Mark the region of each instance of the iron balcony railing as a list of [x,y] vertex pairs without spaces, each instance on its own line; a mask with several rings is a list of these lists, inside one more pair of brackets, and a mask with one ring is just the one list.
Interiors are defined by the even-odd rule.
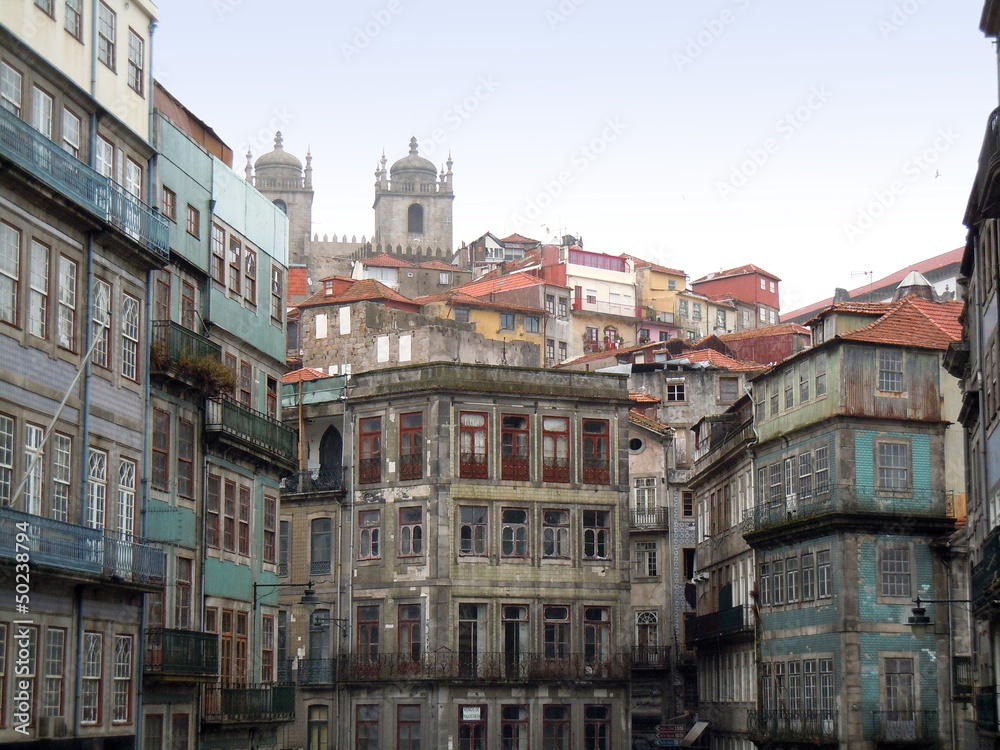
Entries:
[[165,569],[165,553],[142,539],[55,520],[5,507],[0,507],[0,558],[16,560],[16,555],[27,552],[31,565],[42,565],[62,570],[99,576],[141,584],[154,585],[163,584]]
[[977,199],[981,200],[991,173],[991,167],[994,160],[1000,152],[1000,108],[993,110],[989,118],[978,162],[978,167],[974,184],[973,195],[973,200]]
[[501,478],[505,480],[518,481],[530,481],[530,464],[528,455],[501,455]]
[[543,459],[543,481],[548,482],[569,483],[571,478],[569,461],[568,457],[559,457],[545,456]]
[[359,458],[358,463],[358,480],[360,484],[365,484],[380,483],[382,480],[382,459],[381,454],[375,456]]
[[775,743],[788,742],[808,743],[811,745],[836,744],[838,740],[838,713],[834,710],[792,710],[784,709],[764,710],[752,709],[748,711],[748,735],[763,746],[770,746]]
[[421,479],[423,476],[423,454],[419,453],[412,453],[408,454],[401,454],[399,457],[399,480],[408,480]]
[[342,466],[311,469],[295,473],[281,480],[281,488],[285,493],[296,494],[294,493],[326,492],[344,489],[344,471]]
[[1000,733],[1000,724],[998,710],[997,686],[991,685],[978,688],[976,695],[976,720],[979,730],[994,733]]
[[564,680],[597,681],[620,681],[628,679],[631,667],[631,654],[610,654],[605,657],[591,658],[580,654],[549,658],[543,653],[483,653],[467,654],[448,651],[423,654],[414,659],[407,654],[381,654],[375,655],[349,654],[338,657],[337,674],[339,682],[391,682],[401,680],[470,680],[478,682],[539,682]]
[[296,433],[277,420],[263,413],[254,410],[228,397],[223,396],[206,398],[204,430],[209,433],[220,433],[271,456],[289,463],[294,461],[296,448]]
[[737,635],[753,631],[754,623],[751,608],[745,604],[732,607],[689,619],[686,625],[686,643],[689,648],[698,643],[710,639]]
[[900,515],[910,517],[945,517],[948,509],[947,494],[944,490],[921,489],[891,490],[868,486],[846,485],[836,485],[812,491],[806,498],[798,495],[762,503],[744,512],[741,532],[746,535],[809,519],[838,514]]
[[461,452],[459,459],[459,476],[463,478],[484,479],[488,478],[488,454],[484,453],[471,453]]
[[981,546],[981,562],[972,566],[971,575],[971,600],[975,610],[989,603],[1000,586],[1000,527],[995,527],[986,537]]
[[322,658],[318,659],[299,659],[295,661],[291,661],[285,674],[294,675],[296,682],[300,685],[328,685],[337,682],[337,659],[331,658]]
[[696,451],[695,465],[699,470],[708,465],[712,464],[735,447],[754,438],[753,422],[750,420],[737,427],[720,439],[717,443],[710,438],[704,452]]
[[202,722],[207,723],[246,723],[290,721],[295,719],[295,687],[291,685],[269,683],[259,684],[224,684],[203,685],[202,704]]
[[659,530],[668,528],[668,509],[663,507],[646,510],[633,510],[631,513],[631,528],[634,530]]
[[594,458],[584,458],[582,462],[583,482],[591,484],[610,484],[610,462],[608,459]]
[[891,743],[901,743],[937,740],[939,728],[939,714],[937,710],[882,710],[872,712],[873,736],[876,742]]
[[186,360],[194,360],[209,358],[221,362],[222,356],[221,346],[206,337],[175,322],[167,320],[152,321],[152,341],[153,345],[169,363],[175,365]]
[[9,159],[57,192],[67,197],[99,219],[115,226],[164,260],[169,259],[169,227],[167,221],[154,210],[120,186],[77,159],[8,110],[0,107],[0,154]]
[[638,669],[663,668],[669,666],[670,662],[670,646],[662,645],[648,645],[644,646],[634,646],[632,654],[632,669]]
[[201,678],[219,676],[218,647],[219,637],[215,634],[184,630],[160,628],[146,629],[146,653],[144,667],[147,673],[167,676]]

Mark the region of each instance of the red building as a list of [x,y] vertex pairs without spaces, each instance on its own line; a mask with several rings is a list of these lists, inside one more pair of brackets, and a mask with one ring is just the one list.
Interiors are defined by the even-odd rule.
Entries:
[[719,295],[730,295],[737,300],[754,306],[757,312],[753,326],[758,327],[773,325],[780,322],[779,309],[779,290],[780,278],[752,264],[709,274],[692,282],[690,286],[693,290],[710,298]]

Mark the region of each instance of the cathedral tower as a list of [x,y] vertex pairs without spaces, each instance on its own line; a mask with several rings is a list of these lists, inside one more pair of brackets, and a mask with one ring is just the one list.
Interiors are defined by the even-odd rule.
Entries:
[[255,186],[257,190],[285,212],[289,221],[289,265],[304,264],[306,251],[311,234],[311,218],[313,198],[311,154],[307,154],[305,171],[298,158],[284,150],[282,136],[279,130],[275,136],[273,151],[260,156],[251,168],[251,152],[247,153],[246,178]]

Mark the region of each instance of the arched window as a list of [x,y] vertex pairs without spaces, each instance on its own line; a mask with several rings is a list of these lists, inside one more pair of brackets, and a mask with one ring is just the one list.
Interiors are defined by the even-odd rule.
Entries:
[[423,207],[419,204],[411,204],[408,210],[408,233],[413,234],[423,234],[424,229],[424,214]]
[[282,212],[287,214],[287,206],[284,201],[279,199],[280,200],[273,200],[273,204],[281,210]]

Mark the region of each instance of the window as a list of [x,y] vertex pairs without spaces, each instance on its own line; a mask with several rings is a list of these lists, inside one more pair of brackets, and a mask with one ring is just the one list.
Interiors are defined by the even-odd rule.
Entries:
[[113,179],[115,174],[114,165],[115,161],[114,154],[115,149],[111,142],[100,136],[97,136],[95,146],[95,169],[101,174],[109,179]]
[[636,542],[638,576],[655,577],[658,575],[658,566],[657,541]]
[[116,14],[101,1],[98,5],[98,60],[114,72],[116,65]]
[[[53,436],[53,459],[52,490],[53,494],[51,514],[52,518],[59,521],[66,521],[68,517],[68,510],[70,494],[72,461],[72,438],[56,432]],[[2,425],[0,425],[0,455],[3,455],[3,440]],[[3,469],[0,469],[0,494],[4,485],[3,478]]]
[[487,552],[487,534],[488,530],[487,513],[487,508],[482,506],[459,506],[460,524],[460,541],[459,554],[466,556],[485,556]]
[[775,310],[768,310],[768,321],[772,326],[777,322]]
[[13,324],[17,324],[18,306],[20,257],[20,232],[9,225],[0,222],[0,320]]
[[468,323],[470,319],[469,314],[470,312],[468,308],[454,308],[454,318],[457,322],[461,322]]
[[515,315],[511,313],[500,313],[500,330],[514,330],[515,326]]
[[780,605],[784,603],[785,591],[784,560],[776,560],[771,562],[772,604],[776,605]]
[[521,415],[501,415],[501,478],[507,480],[526,481],[530,479],[529,460],[529,425],[527,416]]
[[606,663],[610,657],[611,631],[611,616],[610,609],[602,607],[586,607],[584,611],[584,644],[585,658],[588,663]]
[[362,560],[380,558],[381,518],[381,510],[367,510],[358,512],[359,543],[358,548],[358,559]]
[[798,472],[799,478],[798,491],[800,499],[806,499],[812,496],[813,469],[812,456],[812,452],[804,452],[799,455]]
[[118,484],[117,524],[117,529],[122,538],[130,540],[135,532],[136,484],[136,473],[137,465],[135,461],[121,457],[119,461]]
[[398,607],[397,627],[398,637],[398,652],[404,660],[415,661],[420,659],[422,652],[422,636],[421,609],[419,604],[403,604]]
[[902,352],[898,350],[883,350],[878,351],[878,370],[879,390],[885,392],[902,392]]
[[25,450],[24,454],[25,466],[25,473],[23,493],[24,499],[24,508],[30,513],[37,515],[41,513],[41,507],[43,490],[42,483],[44,460],[42,449],[43,428],[28,423],[25,427]]
[[[43,674],[44,678],[42,698],[42,716],[51,717],[63,716],[66,629],[49,627],[46,631],[46,638]],[[6,641],[6,625],[0,631],[0,649],[5,651]],[[0,676],[4,670],[0,666]]]
[[633,505],[635,513],[640,517],[653,514],[656,507],[656,477],[639,477],[633,480]]
[[169,489],[170,441],[170,413],[160,409],[153,409],[152,462],[151,480],[153,487],[163,490]]
[[423,421],[422,411],[400,415],[399,439],[400,449],[400,479],[405,480],[421,479],[423,474],[423,437],[422,433]]
[[693,518],[695,514],[695,492],[688,490],[683,490],[681,494],[682,506],[682,516],[688,518]]
[[800,558],[801,580],[801,599],[804,601],[809,601],[814,599],[816,595],[816,584],[814,562],[814,553],[803,553]]
[[807,361],[799,364],[799,402],[803,403],[808,401],[810,397],[810,382],[811,380]]
[[545,416],[542,421],[543,473],[543,482],[561,482],[565,483],[570,481],[570,469],[568,452],[569,438],[569,418]]
[[[58,346],[71,351],[76,351],[76,319],[77,263],[61,256],[59,260],[58,287],[58,307],[57,330]],[[0,296],[0,313],[4,310],[4,299]]]
[[783,373],[784,385],[784,407],[786,410],[792,408],[794,405],[794,370],[790,368]]
[[550,315],[555,315],[555,295],[545,295],[545,311]]
[[564,659],[569,657],[570,651],[570,612],[569,607],[548,605],[543,608],[543,623],[544,657],[548,659]]
[[92,307],[92,334],[95,344],[91,360],[96,365],[103,368],[109,368],[111,360],[109,344],[111,320],[111,285],[100,279],[95,279],[94,285]]
[[486,750],[487,744],[486,734],[487,730],[487,706],[483,705],[470,706],[466,705],[460,705],[458,731],[459,739],[458,750]]
[[22,74],[5,62],[0,62],[0,105],[20,118],[22,103]]
[[666,383],[666,402],[684,402],[686,397],[684,383]]
[[583,515],[583,559],[611,559],[611,511],[584,510]]
[[760,307],[758,311],[759,313],[759,320],[762,322],[766,322],[766,310],[764,307]]
[[682,548],[683,562],[683,576],[686,581],[690,581],[694,577],[696,568],[696,548]]
[[885,700],[884,727],[890,737],[902,739],[912,737],[916,731],[914,710],[916,702],[914,678],[914,658],[884,658],[883,663],[885,686]]
[[114,672],[112,684],[112,723],[128,723],[131,719],[132,666],[133,662],[133,636],[124,634],[115,634],[115,651]]
[[769,385],[770,393],[770,417],[775,417],[779,411],[779,384],[776,380],[772,380]]
[[538,333],[540,330],[540,318],[536,316],[525,316],[525,331],[531,333]]
[[308,750],[329,750],[329,707],[322,705],[312,705],[308,707],[308,724],[307,728],[308,736]]
[[680,317],[687,317],[689,313],[689,305],[687,300],[681,299],[678,303],[678,309]]
[[908,547],[899,547],[885,546],[880,549],[880,592],[883,597],[902,597],[909,598],[911,594],[911,555]]
[[33,127],[48,139],[52,139],[53,117],[54,104],[53,97],[41,89],[37,86],[32,86],[32,100],[31,123]]
[[569,558],[570,554],[569,527],[569,512],[564,510],[542,510],[543,558]]
[[[181,304],[181,325],[190,330],[196,330],[195,323],[196,311],[195,288],[193,284],[187,281],[183,281],[182,285]],[[275,414],[270,416],[277,416]]]
[[221,477],[209,473],[207,478],[206,489],[206,534],[208,547],[220,548],[220,521]]
[[356,711],[356,750],[380,750],[379,731],[380,705],[358,705]]
[[903,443],[878,442],[877,448],[878,487],[880,490],[899,491],[906,491],[909,485],[908,468],[908,445]]
[[[211,232],[211,249],[212,253],[211,264],[212,276],[213,280],[221,284],[225,284],[225,230],[220,225],[212,223]],[[190,214],[192,207],[188,205],[188,217],[189,225],[188,230],[190,234]]]
[[257,302],[257,252],[248,246],[244,250],[244,298],[248,304],[256,306]]
[[141,96],[144,92],[144,40],[131,29],[129,29],[128,79],[128,86]]
[[66,14],[65,21],[65,29],[75,39],[82,42],[82,6],[83,0],[66,0],[65,5]]
[[234,681],[238,682],[245,681],[247,673],[248,653],[249,618],[247,612],[237,611],[235,614],[236,630],[234,668]]
[[176,193],[165,185],[162,189],[162,199],[161,203],[162,213],[164,217],[172,221],[176,221]]
[[261,681],[266,683],[272,681],[273,677],[275,639],[275,621],[273,616],[267,615],[262,615],[261,622]]
[[504,508],[501,512],[502,527],[501,532],[501,556],[506,557],[528,557],[528,511],[524,509]]
[[558,317],[564,318],[568,317],[568,298],[564,297],[560,297],[558,300],[558,311],[557,313]]
[[829,492],[830,490],[829,464],[828,447],[819,447],[814,452],[814,461],[813,465],[814,471],[813,479],[814,483],[814,491],[817,495]]
[[460,425],[459,429],[460,455],[459,476],[465,478],[471,478],[484,479],[488,477],[488,460],[487,417],[486,413],[468,412],[461,412],[459,416]]
[[597,484],[610,484],[610,461],[609,424],[608,420],[602,420],[584,419],[582,424],[583,440],[583,482]]
[[721,377],[719,380],[719,386],[720,400],[724,402],[735,402],[739,397],[739,382],[738,378],[732,377]]
[[381,470],[382,466],[381,455],[381,417],[370,417],[359,420],[359,482],[364,484],[369,483],[377,483],[382,481]]
[[85,632],[83,639],[83,648],[79,667],[82,673],[81,700],[81,724],[97,724],[100,720],[101,685],[103,662],[103,637],[101,633]]
[[193,562],[191,558],[177,557],[176,562],[174,622],[176,628],[185,630],[191,628],[193,569]]
[[282,269],[275,266],[272,259],[271,278],[271,291],[270,314],[272,324],[281,325],[283,318],[284,275]]
[[564,361],[568,356],[568,347],[565,341],[558,342],[559,360]]
[[234,235],[230,235],[229,242],[229,251],[228,260],[229,266],[228,285],[229,291],[238,296],[241,290],[242,268],[242,244],[238,237]]
[[789,604],[799,601],[799,561],[797,557],[792,557],[785,560],[786,582],[787,593],[786,600]]
[[279,526],[278,575],[284,577],[288,575],[291,535],[291,521],[281,520]]
[[88,459],[88,477],[87,494],[85,510],[85,523],[88,528],[103,529],[105,524],[105,515],[108,477],[107,470],[107,464],[108,456],[107,452],[91,448]]
[[692,320],[701,320],[702,316],[702,305],[698,302],[694,302],[692,305]]
[[530,734],[529,727],[529,709],[527,705],[503,705],[501,709],[501,750],[527,750]]
[[374,605],[357,606],[357,650],[360,657],[372,660],[379,654],[379,607]]
[[318,518],[311,521],[311,542],[310,575],[320,575],[329,574],[331,570],[332,550],[332,520],[328,518]]
[[586,289],[586,302],[589,304],[597,304],[597,294],[596,290],[590,289]]
[[186,229],[187,233],[198,239],[200,236],[200,212],[196,208],[189,204],[187,204],[187,210]]
[[397,706],[397,750],[421,750],[421,706],[417,704],[405,704]]
[[28,332],[40,338],[45,338],[48,334],[49,308],[49,248],[36,240],[31,239],[31,268],[28,286]]
[[760,286],[761,290],[766,290],[766,283],[764,278],[760,278]]
[[138,380],[139,321],[139,303],[138,299],[128,294],[123,294],[122,301],[122,360],[121,365],[123,377],[134,381]]
[[610,738],[611,734],[610,707],[602,705],[586,705],[584,709],[584,750],[610,750],[611,745]]
[[543,705],[543,747],[547,750],[570,750],[570,731],[571,727],[570,718],[570,707],[566,705]]
[[269,563],[275,563],[276,521],[276,517],[277,499],[273,496],[264,494],[263,539],[263,552],[264,562]]
[[422,529],[423,512],[421,506],[399,508],[399,529],[400,539],[399,556],[417,556],[423,554],[423,547],[422,540],[423,536]]
[[817,598],[832,598],[832,570],[829,550],[816,552],[817,590]]

